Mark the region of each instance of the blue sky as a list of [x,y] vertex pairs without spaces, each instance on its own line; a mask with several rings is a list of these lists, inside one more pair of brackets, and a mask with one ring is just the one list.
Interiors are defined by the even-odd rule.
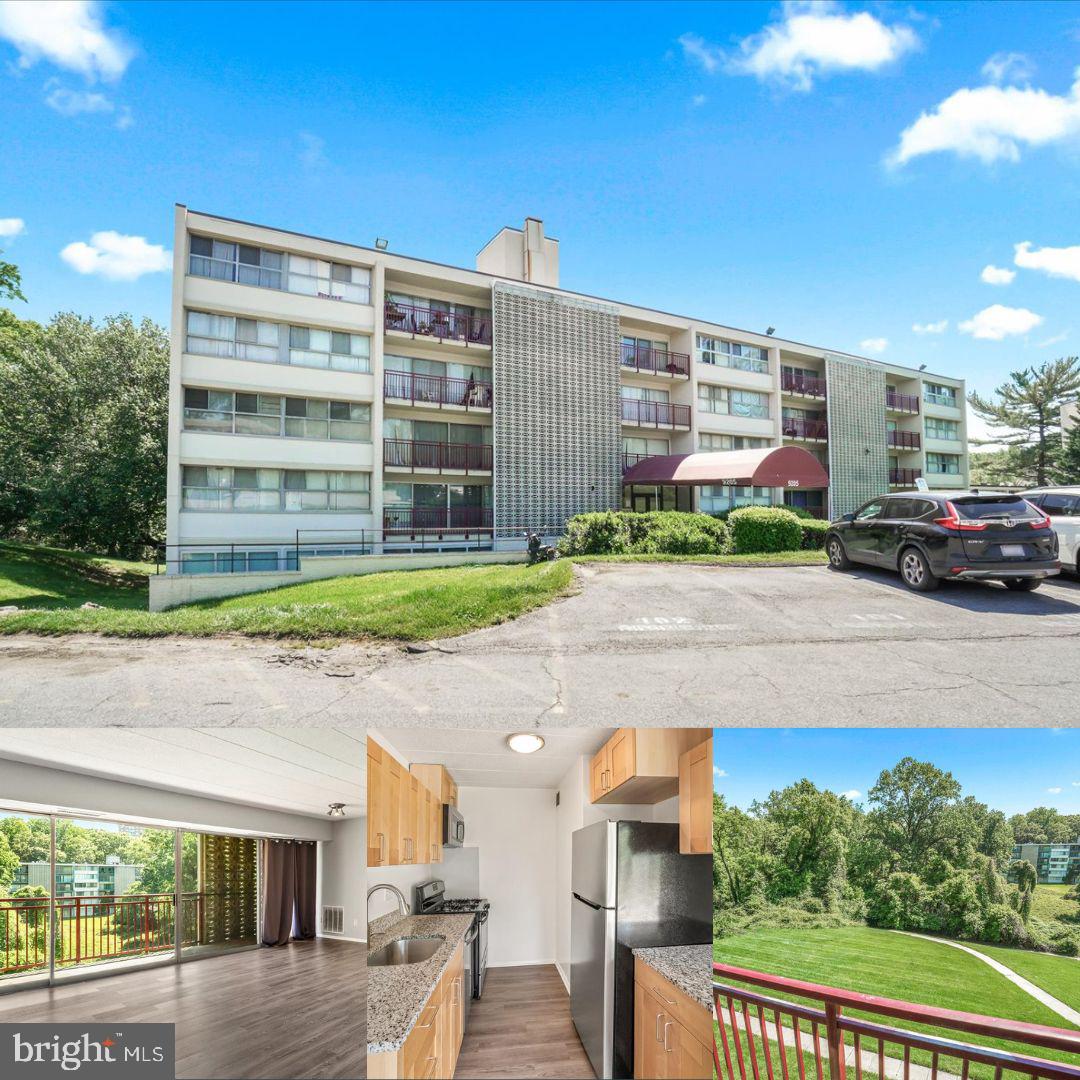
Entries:
[[902,729],[878,728],[870,729],[717,729],[714,733],[714,787],[732,803],[746,810],[752,802],[803,778],[862,803],[883,769],[890,768],[906,755],[930,762],[952,773],[962,786],[964,795],[970,795],[1010,815],[1039,806],[1053,806],[1063,813],[1080,813],[1080,729]]
[[971,386],[987,392],[1012,369],[1076,350],[1080,330],[1080,95],[1080,7],[1057,3],[769,4],[302,4],[9,3],[0,1],[0,120],[5,158],[0,183],[0,248],[23,269],[29,314],[43,319],[62,308],[98,316],[121,310],[168,321],[172,203],[367,244],[385,235],[393,250],[466,266],[496,229],[535,214],[560,241],[564,286],[732,324],[965,376]]

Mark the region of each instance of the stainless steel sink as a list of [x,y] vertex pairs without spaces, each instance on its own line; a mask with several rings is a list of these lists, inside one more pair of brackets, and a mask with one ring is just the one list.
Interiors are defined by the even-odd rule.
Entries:
[[393,966],[413,964],[430,959],[446,941],[444,936],[429,936],[427,937],[405,938],[395,939],[369,955],[367,962],[368,966]]

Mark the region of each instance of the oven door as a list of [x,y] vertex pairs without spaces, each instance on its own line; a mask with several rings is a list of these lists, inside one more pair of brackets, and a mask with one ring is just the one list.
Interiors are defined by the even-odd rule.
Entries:
[[478,932],[478,924],[475,920],[465,938],[464,957],[464,969],[462,985],[463,1030],[467,1032],[472,999],[474,995],[475,957],[475,944]]
[[482,997],[487,965],[487,943],[488,931],[487,924],[488,912],[477,912],[477,934],[474,946],[474,996],[478,998]]

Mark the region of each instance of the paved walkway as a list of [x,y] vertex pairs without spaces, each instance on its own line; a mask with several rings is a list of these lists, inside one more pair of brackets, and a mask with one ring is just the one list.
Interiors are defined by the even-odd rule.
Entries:
[[892,931],[899,934],[934,942],[958,949],[972,956],[986,964],[1048,1008],[1076,1026],[1080,1028],[1080,1013],[1016,973],[995,959],[955,941],[917,933],[900,931]]

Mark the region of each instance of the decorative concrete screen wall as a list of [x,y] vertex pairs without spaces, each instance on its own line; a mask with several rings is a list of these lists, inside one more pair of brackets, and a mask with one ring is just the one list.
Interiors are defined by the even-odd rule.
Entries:
[[621,495],[621,428],[619,406],[619,317],[615,306],[572,299],[531,288],[499,282],[493,287],[494,473],[494,519],[497,530],[561,525],[568,517],[581,512],[618,508]]
[[888,457],[885,406],[885,374],[883,369],[853,358],[826,355],[830,481],[830,516],[834,518],[853,511],[862,503],[888,491]]

